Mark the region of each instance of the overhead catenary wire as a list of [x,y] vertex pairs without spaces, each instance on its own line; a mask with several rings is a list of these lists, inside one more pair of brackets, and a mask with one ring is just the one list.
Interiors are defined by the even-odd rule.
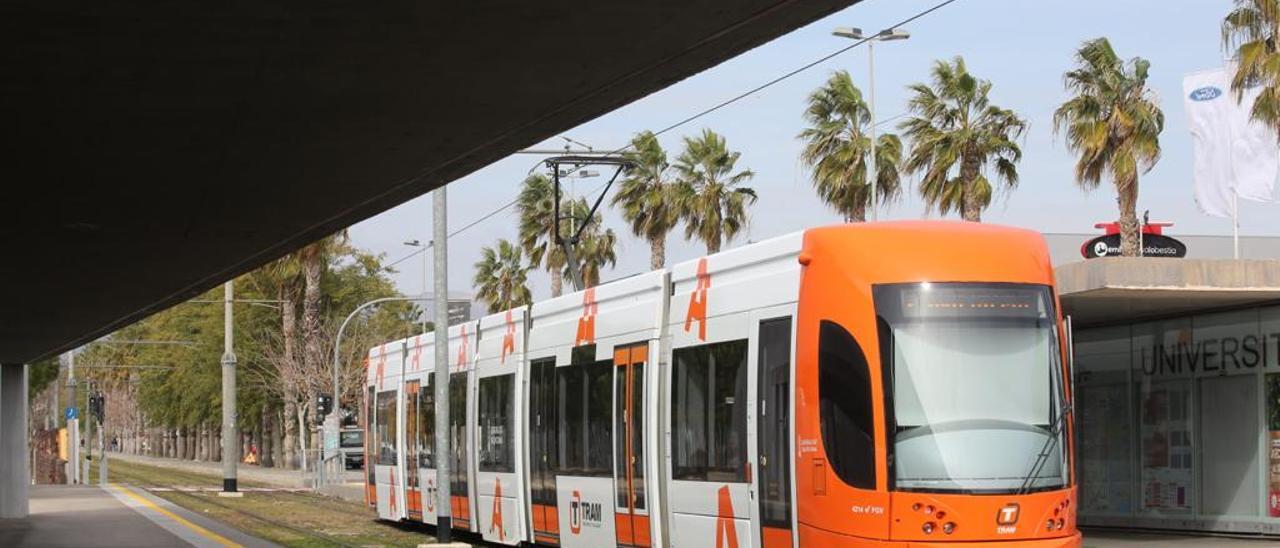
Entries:
[[[839,56],[872,40],[876,35],[872,34],[807,63],[714,105],[677,121],[654,132],[654,136],[663,135],[766,89]],[[959,0],[945,0],[885,28],[890,30],[907,25]],[[519,199],[513,199],[485,215],[450,233],[447,237],[451,238],[516,205]],[[424,247],[407,254],[386,266],[390,268],[424,252],[428,249]],[[876,127],[907,115],[907,111],[874,123]],[[629,143],[604,155],[620,154],[633,146]]]

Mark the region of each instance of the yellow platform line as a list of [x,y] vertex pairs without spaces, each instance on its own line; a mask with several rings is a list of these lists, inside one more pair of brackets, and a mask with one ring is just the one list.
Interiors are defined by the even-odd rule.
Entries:
[[208,540],[229,548],[243,548],[241,545],[191,522],[158,505],[126,488],[124,488],[117,484],[109,484],[111,488],[148,508],[168,517]]

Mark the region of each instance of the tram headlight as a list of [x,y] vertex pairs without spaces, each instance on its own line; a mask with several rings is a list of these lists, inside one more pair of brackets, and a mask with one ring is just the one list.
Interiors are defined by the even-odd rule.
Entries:
[[1053,519],[1049,519],[1046,524],[1046,530],[1051,531],[1055,530],[1055,522]]
[[922,525],[922,531],[926,534],[930,534],[934,531],[936,526],[934,522],[927,522]]
[[944,533],[950,535],[955,531],[956,525],[954,522],[946,522],[942,527]]

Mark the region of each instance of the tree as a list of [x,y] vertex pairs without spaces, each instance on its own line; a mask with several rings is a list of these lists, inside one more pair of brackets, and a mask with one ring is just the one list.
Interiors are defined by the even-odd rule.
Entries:
[[1245,88],[1257,85],[1263,86],[1252,108],[1251,117],[1269,126],[1280,136],[1280,43],[1280,0],[1235,0],[1235,8],[1224,19],[1222,26],[1222,41],[1224,49],[1230,51],[1235,61],[1235,71],[1232,76],[1231,87],[1236,96],[1237,101],[1241,101]]
[[1117,192],[1120,216],[1122,256],[1137,256],[1139,249],[1139,228],[1136,212],[1136,203],[1139,192],[1139,173],[1149,172],[1160,157],[1159,135],[1163,129],[1164,117],[1154,93],[1146,85],[1150,63],[1138,56],[1128,61],[1121,60],[1105,37],[1084,42],[1076,54],[1077,67],[1064,75],[1065,88],[1074,95],[1054,112],[1055,131],[1065,130],[1068,149],[1079,156],[1075,169],[1076,183],[1086,190],[1096,189],[1104,175],[1110,176]]
[[632,163],[611,203],[615,206],[621,206],[622,217],[629,225],[634,234],[650,244],[650,268],[657,270],[665,267],[665,245],[667,235],[676,227],[679,220],[679,210],[674,189],[674,182],[669,178],[670,166],[667,155],[652,132],[646,131],[633,136],[631,149],[625,155]]
[[754,190],[743,185],[755,175],[750,170],[734,171],[741,154],[729,150],[723,137],[705,128],[699,138],[684,137],[685,149],[676,160],[675,169],[679,178],[675,201],[680,209],[680,216],[686,225],[686,239],[696,238],[704,243],[709,254],[719,252],[723,243],[732,240],[749,222],[748,207],[756,202],[757,196]]
[[[871,114],[860,90],[854,85],[848,71],[835,72],[824,85],[810,94],[804,116],[809,125],[797,136],[805,142],[800,158],[812,171],[812,181],[821,199],[841,214],[847,222],[865,222],[867,207],[874,207],[867,176],[871,141],[869,134]],[[884,134],[877,137],[876,168],[877,200],[883,204],[895,198],[900,192],[898,165],[901,161],[902,147],[900,139],[894,134]]]
[[[606,264],[611,267],[616,265],[616,254],[615,249],[617,242],[614,230],[603,227],[603,219],[599,212],[587,220],[590,207],[584,197],[566,202],[564,212],[574,220],[566,230],[567,234],[586,223],[574,248],[574,255],[584,283],[584,288],[597,286],[600,282],[602,269]],[[566,264],[565,275],[570,274]]]
[[989,97],[992,84],[969,73],[962,57],[956,56],[952,62],[937,60],[932,70],[932,84],[917,83],[907,88],[914,93],[909,102],[909,111],[914,115],[899,126],[911,141],[910,151],[902,168],[909,173],[923,173],[919,190],[929,209],[937,208],[943,215],[958,209],[965,221],[980,222],[982,212],[991,202],[994,188],[983,170],[989,165],[1006,189],[1014,189],[1019,181],[1016,166],[1022,154],[1016,141],[1026,129],[1026,122],[1011,111],[991,104]]
[[[555,199],[553,182],[543,174],[533,174],[526,178],[522,184],[517,200],[518,229],[520,245],[528,256],[530,265],[534,267],[545,267],[550,276],[552,297],[561,296],[563,288],[562,272],[565,267],[565,258],[562,247],[557,243],[557,231],[563,228],[566,223],[556,221],[554,210]],[[564,236],[567,232],[561,231],[559,235]]]
[[476,272],[473,279],[477,298],[487,303],[489,312],[494,313],[529,304],[533,301],[527,282],[527,275],[531,267],[524,263],[522,251],[519,247],[505,239],[501,239],[492,247],[486,246],[481,249],[482,257],[475,265]]

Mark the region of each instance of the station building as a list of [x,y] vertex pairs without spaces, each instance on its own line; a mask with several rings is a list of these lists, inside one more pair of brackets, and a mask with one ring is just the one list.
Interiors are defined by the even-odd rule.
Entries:
[[1045,234],[1053,257],[1063,310],[1073,324],[1080,512],[1080,525],[1258,534],[1280,536],[1280,238],[1256,237],[1240,238],[1241,259],[1234,259],[1231,237],[1175,236],[1187,246],[1185,258],[1123,257],[1082,258],[1082,245],[1097,234]]

